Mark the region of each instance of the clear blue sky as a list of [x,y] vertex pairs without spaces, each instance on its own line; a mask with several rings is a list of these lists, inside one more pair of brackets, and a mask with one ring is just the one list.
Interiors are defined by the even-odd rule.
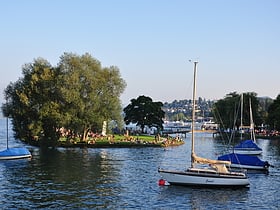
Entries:
[[268,96],[275,99],[280,92],[280,0],[272,0],[167,0],[81,0],[77,1],[63,0],[0,0],[0,25],[1,29],[0,48],[0,71],[1,75],[0,86],[1,96],[0,100],[3,101],[3,90],[11,82],[17,81],[22,75],[22,64],[33,62],[34,58],[43,57],[53,65],[57,64],[61,55],[65,52],[71,52],[81,55],[87,52],[100,61],[104,67],[114,65],[120,69],[122,77],[127,82],[127,88],[121,97],[123,104],[127,105],[132,98],[136,98],[140,95],[150,96],[154,101],[170,102],[174,100],[191,99],[193,65],[188,59],[194,59],[199,61],[197,82],[198,88],[197,95],[207,99],[220,99],[230,92],[255,92],[260,96]]

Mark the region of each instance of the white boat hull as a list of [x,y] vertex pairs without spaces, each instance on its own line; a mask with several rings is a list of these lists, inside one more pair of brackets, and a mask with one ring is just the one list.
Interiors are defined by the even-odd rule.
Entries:
[[219,174],[214,172],[212,173],[200,171],[184,171],[186,172],[179,171],[175,171],[165,170],[159,169],[159,172],[162,177],[169,183],[175,185],[197,186],[218,187],[245,187],[249,185],[249,181],[246,175],[245,177],[244,174],[238,173],[233,172],[229,174]]
[[260,150],[250,150],[238,149],[234,149],[234,153],[239,154],[254,155],[259,155],[263,152]]
[[9,160],[20,159],[31,158],[31,155],[17,155],[15,156],[0,156],[0,160]]
[[267,171],[268,169],[268,167],[260,166],[245,165],[239,164],[233,164],[233,163],[229,166],[232,168],[244,169],[249,170],[260,170]]

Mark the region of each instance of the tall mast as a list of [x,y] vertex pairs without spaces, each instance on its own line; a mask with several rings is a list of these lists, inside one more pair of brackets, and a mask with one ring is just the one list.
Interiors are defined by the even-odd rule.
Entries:
[[7,138],[6,136],[7,140],[6,138],[7,143],[6,141],[7,146],[6,144],[7,150],[9,148],[8,143],[9,139],[8,128],[9,130],[8,125],[8,117],[6,117],[6,130],[7,128],[6,132]]
[[194,149],[194,133],[195,117],[195,108],[196,104],[195,106],[196,90],[196,79],[197,63],[199,62],[195,61],[194,64],[194,72],[193,93],[192,111],[192,127],[191,125],[192,129],[191,128],[192,132],[192,136],[191,138],[192,142],[191,155],[192,153],[191,160],[191,167],[194,167],[194,160],[193,155],[195,154]]
[[[9,141],[9,135],[8,130],[9,132],[8,121],[8,115],[6,118],[6,136],[7,134],[6,139],[6,144],[7,150],[9,147],[8,143]],[[6,99],[6,110],[8,106],[7,98]]]
[[243,92],[241,95],[241,126],[240,124],[241,130],[241,139],[242,141],[243,133]]
[[252,111],[251,98],[249,98],[250,113],[250,130],[251,138],[254,142],[255,140],[255,136],[254,127],[253,116]]

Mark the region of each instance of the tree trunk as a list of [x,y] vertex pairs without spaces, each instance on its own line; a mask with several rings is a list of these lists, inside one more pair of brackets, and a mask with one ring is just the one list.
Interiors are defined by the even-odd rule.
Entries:
[[89,129],[88,128],[84,128],[83,133],[82,141],[86,141],[88,137]]

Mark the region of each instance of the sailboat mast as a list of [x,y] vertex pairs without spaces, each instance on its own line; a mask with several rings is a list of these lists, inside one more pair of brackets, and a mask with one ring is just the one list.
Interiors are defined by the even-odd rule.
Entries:
[[240,124],[241,130],[241,137],[240,135],[242,141],[243,136],[243,92],[241,95],[241,126]]
[[7,141],[7,143],[6,144],[8,150],[8,143],[9,139],[8,141],[9,136],[8,131],[8,116],[6,119],[6,127],[7,131],[6,129]]
[[191,139],[192,143],[191,158],[191,167],[194,167],[194,157],[193,159],[194,151],[194,134],[195,118],[195,109],[196,103],[195,105],[196,91],[196,79],[197,63],[199,62],[195,61],[194,64],[194,72],[193,89],[193,94],[192,111],[192,127],[191,125],[192,129],[191,129],[192,131],[192,135]]
[[255,140],[254,125],[253,119],[252,108],[251,102],[251,98],[249,98],[249,104],[250,108],[249,106],[250,110],[250,130],[251,138],[254,142]]

